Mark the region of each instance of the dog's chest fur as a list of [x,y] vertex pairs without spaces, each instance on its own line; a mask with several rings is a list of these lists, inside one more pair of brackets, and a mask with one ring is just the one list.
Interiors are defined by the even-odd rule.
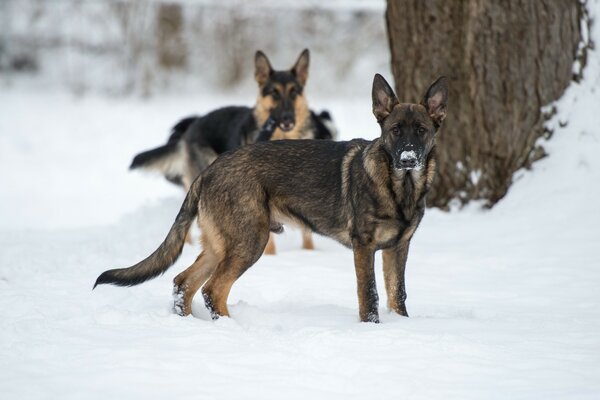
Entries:
[[[396,245],[405,234],[412,235],[423,215],[425,206],[424,197],[428,188],[426,182],[428,174],[427,167],[422,170],[405,171],[392,169],[390,161],[376,143],[366,148],[360,160],[365,173],[364,182],[356,187],[356,194],[353,206],[354,212],[354,224],[351,235],[356,240],[367,243],[372,243],[377,249],[386,248]],[[360,186],[370,186],[369,190],[363,190],[361,195]]]

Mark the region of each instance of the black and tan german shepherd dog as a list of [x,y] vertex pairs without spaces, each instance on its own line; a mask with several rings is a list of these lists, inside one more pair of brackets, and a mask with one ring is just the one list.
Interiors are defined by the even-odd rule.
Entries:
[[[257,141],[288,139],[334,139],[337,133],[327,110],[317,114],[309,109],[304,91],[308,76],[309,60],[309,52],[306,48],[300,55],[293,67],[288,70],[274,70],[265,54],[258,50],[255,56],[255,78],[259,87],[257,102],[253,108],[241,106],[231,106],[218,109],[200,117],[196,116],[184,118],[173,127],[167,144],[136,155],[131,164],[130,169],[140,168],[159,171],[171,182],[181,185],[187,191],[194,179],[214,161],[220,154]],[[310,232],[303,232],[303,248],[312,249],[313,244]],[[274,254],[276,249],[272,240],[266,250],[266,254]]]
[[378,299],[374,269],[374,253],[381,249],[388,308],[401,315],[407,316],[404,274],[410,241],[424,214],[426,197],[435,174],[436,163],[435,146],[436,133],[445,117],[448,93],[447,80],[443,77],[435,81],[427,90],[420,104],[400,103],[391,88],[381,75],[375,75],[372,92],[373,112],[381,128],[381,136],[373,141],[358,139],[346,142],[303,140],[287,140],[258,143],[221,156],[194,181],[167,237],[154,253],[144,260],[129,268],[108,270],[99,276],[95,285],[109,283],[124,286],[136,285],[164,273],[177,259],[182,249],[187,230],[197,215],[201,229],[203,250],[194,263],[174,279],[174,310],[181,315],[191,314],[193,296],[201,287],[205,304],[213,318],[228,316],[227,299],[233,283],[260,258],[269,238],[269,232],[280,231],[282,223],[292,223],[333,238],[353,250],[358,287],[360,321],[378,322]]

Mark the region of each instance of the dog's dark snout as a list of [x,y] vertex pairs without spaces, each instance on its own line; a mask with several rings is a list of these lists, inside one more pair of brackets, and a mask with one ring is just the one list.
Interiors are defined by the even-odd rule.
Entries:
[[294,121],[294,115],[291,113],[283,113],[282,116],[282,122],[287,123],[293,123]]
[[416,167],[418,162],[417,155],[415,151],[413,150],[403,150],[399,155],[397,162],[400,168],[405,169],[411,169]]
[[400,164],[402,168],[413,168],[416,166],[417,162],[417,160],[415,159],[406,159],[404,160],[400,160]]
[[295,125],[294,113],[283,113],[281,117],[280,126],[284,131],[288,131],[292,129]]

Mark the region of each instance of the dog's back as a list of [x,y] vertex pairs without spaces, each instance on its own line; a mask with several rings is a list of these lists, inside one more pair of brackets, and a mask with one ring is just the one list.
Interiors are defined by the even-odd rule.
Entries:
[[362,152],[371,142],[360,139],[345,142],[310,140],[286,140],[258,143],[237,150],[220,157],[203,173],[203,187],[207,190],[201,193],[201,198],[212,199],[212,206],[224,208],[226,203],[213,200],[225,194],[234,198],[249,198],[243,202],[245,208],[237,210],[218,209],[212,210],[214,215],[225,213],[241,213],[252,214],[251,207],[263,207],[266,202],[276,215],[274,220],[302,227],[306,227],[315,232],[335,238],[348,246],[348,236],[340,236],[340,232],[346,225],[349,217],[344,191],[347,186],[348,175],[352,169],[354,183],[365,180],[364,190],[369,185],[362,172]]
[[[170,181],[188,188],[193,180],[221,154],[258,140],[311,138],[318,139],[334,139],[337,133],[327,110],[317,114],[309,109],[304,94],[304,88],[308,74],[309,52],[305,49],[291,69],[277,71],[273,69],[266,55],[258,50],[255,59],[255,77],[259,87],[259,96],[255,107],[231,106],[218,109],[200,117],[188,117],[178,122],[173,128],[169,139],[166,145],[138,154],[131,163],[131,169],[141,168],[159,171]],[[272,130],[265,128],[272,125]]]
[[188,128],[182,137],[188,146],[193,147],[209,147],[217,154],[221,154],[227,151],[232,150],[245,144],[251,139],[250,135],[258,129],[255,121],[252,115],[252,108],[241,106],[229,106],[211,112],[193,122]]

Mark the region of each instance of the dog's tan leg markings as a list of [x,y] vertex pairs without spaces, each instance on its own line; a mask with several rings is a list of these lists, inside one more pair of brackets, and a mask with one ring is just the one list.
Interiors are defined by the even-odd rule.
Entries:
[[355,267],[357,279],[357,288],[359,304],[359,314],[361,322],[372,322],[379,323],[378,306],[378,297],[375,278],[374,265],[374,253],[373,249],[355,242],[353,246]]
[[202,288],[202,292],[206,306],[210,313],[213,319],[217,319],[221,316],[230,316],[227,306],[227,301],[231,288],[234,283],[247,269],[251,267],[255,260],[248,260],[244,254],[244,258],[234,256],[219,263],[216,269],[206,284]]
[[[230,231],[230,240],[223,243],[223,253],[224,257],[219,261],[213,274],[202,288],[202,294],[207,308],[210,312],[213,319],[217,319],[220,316],[229,316],[229,312],[227,306],[227,299],[232,286],[236,280],[260,258],[267,243],[269,236],[269,230],[268,215],[265,215],[264,222],[258,222],[253,226],[247,225],[239,229]],[[260,216],[257,216],[257,221],[260,221]],[[248,232],[254,233],[249,236]]]
[[408,316],[405,303],[407,296],[405,286],[405,271],[410,241],[416,229],[416,226],[410,226],[403,234],[398,244],[395,247],[382,250],[383,260],[383,268],[386,292],[387,292],[387,304],[389,309],[403,316]]
[[220,317],[229,317],[229,311],[227,308],[227,298],[237,277],[234,272],[241,266],[232,262],[227,262],[230,260],[226,260],[218,264],[217,268],[206,284],[202,289],[202,295],[204,298],[204,303],[210,312],[212,319],[216,319]]
[[387,305],[390,310],[404,316],[408,316],[405,304],[406,296],[404,277],[407,254],[408,254],[408,242],[391,249],[385,249],[382,251],[383,259],[383,268],[386,292],[387,292]]
[[229,316],[229,312],[227,306],[227,299],[233,284],[237,279],[248,267],[239,259],[235,258],[233,259],[225,260],[218,265],[213,275],[202,289],[202,292],[206,306],[210,312],[213,319],[216,319],[220,316]]
[[174,312],[182,316],[186,316],[192,313],[192,301],[194,296],[201,286],[205,283],[215,270],[217,262],[217,259],[213,252],[207,249],[202,252],[191,266],[179,274],[174,279],[174,287],[173,291],[174,301]]
[[311,231],[307,230],[303,230],[302,234],[303,242],[302,247],[303,249],[314,250],[314,245]]
[[264,254],[269,255],[275,255],[276,253],[276,248],[275,243],[274,236],[271,232],[269,235],[269,238],[266,246],[264,250]]

